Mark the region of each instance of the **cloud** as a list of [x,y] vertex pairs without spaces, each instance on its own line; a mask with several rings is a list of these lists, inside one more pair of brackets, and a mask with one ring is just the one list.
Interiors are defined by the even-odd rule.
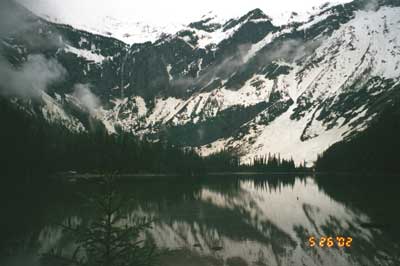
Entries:
[[220,60],[213,65],[209,65],[205,71],[201,72],[199,76],[194,78],[190,77],[184,77],[173,79],[170,83],[173,88],[178,91],[184,92],[189,89],[194,88],[199,88],[203,87],[207,85],[211,82],[216,79],[222,80],[227,79],[236,71],[240,69],[245,63],[243,59],[251,47],[251,44],[240,44],[235,52],[225,56]]
[[275,48],[264,53],[265,54],[261,57],[265,61],[262,63],[266,64],[270,63],[276,60],[284,60],[291,63],[300,59],[303,57],[308,55],[315,51],[322,43],[325,38],[322,38],[318,40],[305,41],[302,39],[290,39],[285,41]]
[[93,115],[95,114],[97,109],[101,106],[101,103],[98,97],[91,92],[90,85],[88,84],[76,84],[73,89],[74,91],[72,95],[79,100],[79,103],[85,108],[86,108],[89,114]]
[[[42,22],[38,17],[34,15],[24,7],[17,3],[11,0],[0,0],[0,39],[5,39],[11,37],[12,40],[16,35],[18,40],[19,41],[24,43],[32,50],[56,49],[62,46],[60,35],[54,27],[50,27]],[[43,32],[44,34],[38,33]]]
[[13,66],[4,58],[0,56],[0,93],[4,96],[15,96],[29,98],[34,98],[40,96],[41,92],[46,90],[50,85],[65,79],[67,72],[63,66],[55,59],[48,59],[38,53],[37,55],[29,55],[26,61],[18,68]]
[[[252,44],[243,44],[239,45],[234,53],[226,56],[216,64],[210,66],[196,78],[184,77],[172,80],[170,84],[174,90],[184,94],[186,90],[202,88],[206,86],[216,79],[227,80],[235,74],[241,71],[246,71],[246,68],[250,67],[261,67],[266,66],[277,60],[283,60],[289,63],[293,63],[314,52],[322,43],[325,37],[322,37],[317,40],[305,41],[302,39],[289,39],[276,44],[268,49],[261,50],[257,56],[255,56],[256,63],[254,64],[245,59],[251,50]],[[258,71],[255,68],[254,71]]]
[[28,28],[31,23],[28,16],[22,13],[23,10],[19,9],[17,5],[13,1],[7,0],[2,0],[0,3],[0,39],[14,33]]
[[[67,72],[63,66],[54,58],[48,58],[41,54],[42,50],[53,49],[60,46],[59,34],[52,28],[47,30],[52,33],[42,35],[37,32],[46,29],[46,25],[42,25],[41,21],[27,9],[12,0],[2,0],[0,3],[0,40],[10,47],[17,47],[13,44],[13,40],[18,40],[19,43],[24,43],[24,48],[32,54],[25,56],[18,49],[18,55],[16,48],[4,49],[0,49],[0,81],[0,95],[12,97],[33,98],[39,97],[42,91],[46,91],[49,86],[66,78]],[[12,64],[9,61],[11,57],[19,64]],[[14,50],[10,54],[9,50]],[[12,55],[15,51],[16,56]],[[40,51],[36,53],[32,51]]]
[[364,10],[369,11],[375,11],[379,9],[379,0],[366,0],[364,5],[363,8]]

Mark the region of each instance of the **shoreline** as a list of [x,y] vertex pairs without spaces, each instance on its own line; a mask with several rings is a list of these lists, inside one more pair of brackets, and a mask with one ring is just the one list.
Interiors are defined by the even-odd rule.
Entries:
[[172,173],[156,174],[158,173],[146,173],[124,174],[111,174],[79,173],[60,173],[54,174],[49,176],[49,179],[54,180],[66,181],[70,182],[83,181],[94,181],[98,180],[107,176],[112,176],[118,179],[134,179],[167,178],[198,178],[214,176],[219,177],[236,175],[243,176],[253,176],[272,175],[276,176],[283,175],[301,175],[301,176],[309,174],[313,175],[313,172],[212,172],[199,175],[188,175]]
[[171,178],[193,178],[200,179],[204,177],[212,177],[241,176],[265,176],[269,175],[276,176],[285,176],[289,175],[298,176],[303,176],[308,175],[314,177],[317,175],[324,176],[328,176],[328,175],[340,177],[347,176],[371,176],[376,175],[393,176],[400,176],[400,174],[390,173],[366,173],[344,172],[326,172],[322,171],[320,172],[314,171],[284,172],[250,172],[246,171],[240,172],[234,171],[232,172],[212,172],[196,175],[169,173],[136,173],[128,174],[130,173],[121,174],[77,173],[58,173],[48,176],[49,180],[53,180],[70,182],[87,181],[96,181],[107,176],[113,176],[119,180],[123,180],[148,179],[155,179],[160,178],[164,179]]

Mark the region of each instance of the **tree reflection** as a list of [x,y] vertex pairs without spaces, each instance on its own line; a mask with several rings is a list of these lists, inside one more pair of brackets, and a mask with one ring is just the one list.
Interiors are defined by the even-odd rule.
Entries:
[[[400,248],[386,232],[375,228],[368,228],[363,225],[373,222],[372,210],[363,207],[369,204],[367,199],[354,191],[363,191],[363,186],[351,181],[345,187],[345,181],[308,177],[268,175],[270,176],[229,176],[208,177],[197,179],[140,180],[123,183],[117,188],[119,193],[134,196],[137,202],[129,206],[127,211],[131,215],[141,214],[155,218],[154,228],[146,233],[161,247],[166,247],[174,251],[163,259],[164,265],[250,265],[344,265],[397,265],[396,255],[400,253]],[[310,236],[351,236],[355,240],[351,249],[339,248],[311,248],[307,241]],[[60,220],[75,216],[83,220],[90,219],[90,213],[79,213],[73,204],[64,210]],[[44,245],[55,239],[43,233],[39,245]],[[385,210],[395,210],[394,205],[385,205]],[[383,207],[372,203],[373,209]]]

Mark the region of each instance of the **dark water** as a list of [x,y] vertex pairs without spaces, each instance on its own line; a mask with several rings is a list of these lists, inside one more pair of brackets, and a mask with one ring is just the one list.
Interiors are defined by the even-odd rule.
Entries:
[[[201,178],[155,178],[137,179],[118,183],[118,191],[125,196],[135,198],[136,202],[131,204],[129,212],[133,215],[151,216],[155,218],[153,229],[149,232],[159,247],[166,247],[173,251],[161,258],[160,265],[188,266],[193,265],[226,265],[230,266],[249,265],[305,265],[309,266],[318,265],[344,266],[349,265],[400,265],[399,217],[400,205],[399,178],[378,176],[374,177],[324,176],[313,177],[277,176],[256,176],[258,177],[220,176]],[[92,194],[99,188],[95,184],[47,185],[28,184],[16,187],[2,188],[2,212],[0,232],[0,266],[32,265],[39,266],[38,254],[57,246],[66,246],[70,244],[57,225],[67,220],[79,222],[90,219],[92,213],[76,193]],[[316,237],[352,237],[351,247],[310,247],[308,239],[312,236]]]

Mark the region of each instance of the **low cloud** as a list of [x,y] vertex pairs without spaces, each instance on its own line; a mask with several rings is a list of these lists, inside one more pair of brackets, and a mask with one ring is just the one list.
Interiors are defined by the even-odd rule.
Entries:
[[55,59],[48,59],[38,53],[37,55],[29,55],[26,61],[19,67],[15,67],[8,62],[5,58],[0,57],[0,95],[13,97],[14,96],[26,98],[34,98],[40,96],[41,92],[46,90],[50,85],[65,79],[67,72],[63,66]]
[[283,60],[289,63],[291,63],[301,59],[302,58],[311,54],[323,43],[323,39],[318,40],[306,41],[299,39],[292,39],[284,42],[279,46],[271,51],[266,52],[263,57],[264,59],[264,65],[276,60]]
[[366,0],[365,3],[365,5],[363,7],[364,10],[369,11],[375,11],[379,9],[380,3],[379,5],[379,0]]
[[87,110],[90,115],[94,115],[95,114],[97,110],[101,105],[100,99],[94,94],[92,93],[90,88],[90,84],[76,84],[74,87],[74,91],[72,95],[76,98],[77,98],[79,102],[83,107],[87,109]]
[[18,39],[28,43],[31,49],[46,49],[44,48],[55,49],[62,46],[60,35],[54,27],[50,28],[36,16],[24,7],[12,0],[0,0],[0,39],[18,36]]
[[18,7],[20,6],[13,1],[9,0],[2,0],[0,3],[0,38],[6,37],[17,32],[28,29],[32,23],[29,17],[22,13],[24,10]]
[[[228,79],[236,72],[244,70],[248,65],[249,61],[244,59],[251,50],[251,44],[245,44],[239,46],[236,52],[224,58],[218,64],[209,66],[206,71],[196,78],[191,78],[185,77],[173,80],[171,82],[172,87],[179,90],[184,90],[195,87],[200,88],[208,84],[213,80],[217,78],[220,79]],[[292,63],[302,59],[302,58],[311,54],[322,44],[324,37],[318,40],[306,41],[302,39],[289,39],[276,44],[268,49],[260,52],[255,56],[256,64],[259,67],[266,66],[277,60],[283,60],[289,63]]]
[[[40,96],[42,91],[46,91],[49,86],[66,78],[67,72],[63,66],[54,58],[47,58],[40,52],[26,56],[21,55],[17,58],[18,64],[11,64],[7,57],[0,55],[0,95],[8,97],[35,98]],[[58,39],[58,34],[53,30],[52,34],[42,35],[38,31],[44,31],[46,27],[42,24],[40,20],[29,11],[14,1],[12,0],[4,0],[0,2],[0,37],[6,46],[13,47],[13,44],[7,42],[14,40],[16,35],[18,40],[26,44],[29,51],[42,51],[46,49],[59,47],[60,43]],[[0,54],[7,55],[7,50],[0,50]]]

